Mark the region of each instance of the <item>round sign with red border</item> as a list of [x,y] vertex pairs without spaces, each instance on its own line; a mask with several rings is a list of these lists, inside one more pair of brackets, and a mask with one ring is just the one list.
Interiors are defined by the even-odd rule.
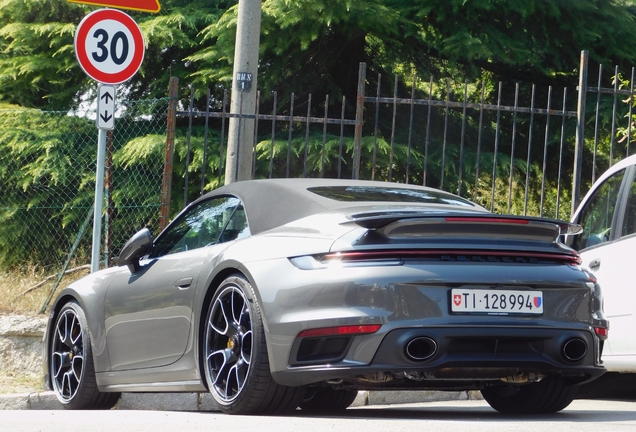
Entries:
[[143,61],[145,49],[143,37],[138,25],[128,14],[115,9],[100,9],[89,14],[80,22],[75,35],[75,53],[80,65],[87,75],[100,83],[114,85],[127,81],[138,71]]

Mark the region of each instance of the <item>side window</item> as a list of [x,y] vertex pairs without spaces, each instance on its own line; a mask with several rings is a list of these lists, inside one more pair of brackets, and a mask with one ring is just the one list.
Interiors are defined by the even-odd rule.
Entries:
[[242,204],[235,208],[235,210],[225,225],[225,227],[219,239],[218,243],[222,243],[246,237],[250,235],[250,231],[247,223],[247,219]]
[[583,233],[576,237],[573,248],[579,250],[594,246],[608,241],[610,237],[610,231],[618,196],[625,171],[623,170],[611,177],[598,187],[579,215],[578,223],[583,226]]
[[623,225],[621,235],[626,236],[631,235],[636,233],[636,177],[632,182],[629,190],[626,204],[625,213],[623,221]]
[[193,207],[186,213],[180,216],[178,220],[165,232],[158,238],[152,256],[157,257],[184,251],[196,249],[210,245],[229,241],[250,235],[249,229],[242,204],[239,199],[232,197],[222,197],[204,201]]

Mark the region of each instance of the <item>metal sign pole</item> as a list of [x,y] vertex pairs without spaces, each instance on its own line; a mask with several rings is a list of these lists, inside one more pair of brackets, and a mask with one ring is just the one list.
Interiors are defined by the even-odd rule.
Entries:
[[[93,229],[91,264],[91,272],[98,272],[100,265],[100,253],[105,162],[107,131],[114,128],[116,94],[114,85],[125,82],[137,72],[142,63],[145,52],[145,43],[139,26],[130,16],[116,9],[101,9],[89,13],[78,25],[75,35],[74,48],[79,64],[87,75],[100,83],[98,89],[96,125],[99,129],[98,140]],[[126,47],[122,52],[117,52],[117,48],[120,44]],[[158,10],[158,0],[150,0],[155,2]],[[105,44],[109,40],[116,43]]]
[[97,160],[96,175],[94,208],[93,225],[92,256],[91,261],[91,273],[99,270],[100,247],[101,237],[102,215],[104,184],[105,161],[106,139],[107,131],[104,129],[99,129],[98,137]]

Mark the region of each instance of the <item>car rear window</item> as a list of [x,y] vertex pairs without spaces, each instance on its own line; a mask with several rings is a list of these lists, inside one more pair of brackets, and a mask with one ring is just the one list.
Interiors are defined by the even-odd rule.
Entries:
[[441,191],[431,190],[424,190],[404,188],[382,187],[340,186],[323,186],[307,188],[309,191],[323,197],[339,201],[350,202],[398,202],[415,203],[455,205],[471,207],[475,206],[472,202],[450,194]]

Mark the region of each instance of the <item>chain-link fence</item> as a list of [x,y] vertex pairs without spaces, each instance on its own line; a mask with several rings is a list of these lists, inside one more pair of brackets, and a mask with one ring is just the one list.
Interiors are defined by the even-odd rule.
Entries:
[[[91,253],[91,229],[85,223],[93,209],[96,155],[98,131],[95,125],[95,112],[91,110],[81,112],[47,112],[29,109],[1,109],[0,114],[0,235],[0,265],[3,269],[34,263],[54,273],[60,269],[71,253],[74,243],[79,240],[78,246],[73,252],[73,261],[77,264],[89,263]],[[159,212],[165,138],[167,99],[158,100],[119,102],[114,132],[108,134],[104,214],[102,250],[102,262],[111,261],[130,234],[145,226],[157,227]]]
[[[485,91],[485,85],[463,83],[454,88],[448,80],[440,84],[411,82],[398,88],[398,76],[393,86],[380,85],[381,79],[360,75],[358,89],[362,88],[356,107],[339,100],[312,103],[312,97],[290,98],[288,106],[274,98],[261,98],[256,114],[242,117],[256,119],[253,171],[255,177],[327,177],[351,178],[355,171],[357,147],[359,178],[422,184],[452,191],[473,199],[496,212],[553,216],[569,219],[571,188],[574,178],[585,192],[597,172],[603,172],[619,154],[633,154],[632,106],[620,100],[619,95],[633,101],[634,77],[606,89],[599,69],[598,88],[586,86],[578,98],[590,92],[589,111],[596,106],[595,116],[589,116],[587,135],[582,130],[584,108],[574,111],[577,96],[565,86],[560,94],[550,86],[541,92],[533,86],[498,86]],[[91,227],[82,230],[93,206],[97,136],[93,113],[48,113],[37,110],[3,109],[0,118],[0,269],[31,262],[50,267],[54,273],[68,258],[75,240],[80,236],[74,262],[83,264],[90,261]],[[178,102],[178,95],[160,100],[119,102],[114,132],[108,134],[102,250],[102,263],[110,266],[127,238],[145,225],[158,234],[162,194],[162,174],[164,163],[173,167],[176,174],[167,176],[164,222],[198,196],[223,184],[228,119],[242,114],[227,112],[228,93],[193,103],[194,91],[172,111],[170,131],[174,146],[174,161],[165,162],[169,101]],[[627,127],[615,129],[622,117],[628,117]],[[397,91],[409,88],[411,97]],[[611,94],[614,104],[605,106]],[[581,71],[587,71],[587,63],[582,63]]]

